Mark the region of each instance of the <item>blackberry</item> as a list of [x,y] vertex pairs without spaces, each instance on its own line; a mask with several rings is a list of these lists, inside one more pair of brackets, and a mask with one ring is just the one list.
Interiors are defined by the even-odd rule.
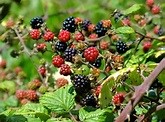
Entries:
[[94,67],[99,68],[101,65],[102,58],[101,57],[97,59],[96,60],[96,61],[92,63],[91,63]]
[[33,29],[39,29],[42,25],[44,22],[42,18],[40,17],[36,17],[32,19],[31,18],[30,24]]
[[92,24],[90,20],[85,19],[82,23],[81,27],[84,31],[88,31],[88,27],[91,23]]
[[66,50],[67,46],[68,45],[64,42],[59,41],[59,43],[58,41],[55,45],[55,49],[58,51],[63,52]]
[[127,45],[122,41],[118,41],[116,45],[116,48],[117,52],[121,54],[126,52],[127,50]]
[[150,87],[150,89],[162,88],[163,87],[162,83],[159,82],[157,78]]
[[117,22],[118,22],[123,15],[121,12],[117,11],[118,12],[115,12],[113,16],[114,16],[114,21]]
[[97,103],[97,102],[93,94],[89,93],[85,95],[84,98],[83,97],[80,103],[84,106],[89,106],[96,107]]
[[98,37],[104,36],[107,31],[107,28],[103,27],[103,23],[101,21],[97,23],[95,31],[96,31],[96,34],[98,34]]
[[76,55],[77,51],[76,49],[72,48],[67,48],[64,53],[64,57],[66,61],[72,62],[72,57]]
[[66,30],[72,33],[75,32],[76,26],[75,22],[75,18],[71,16],[71,17],[66,18],[63,23],[63,30]]
[[72,83],[74,87],[77,94],[80,94],[89,92],[90,88],[91,90],[90,82],[89,78],[87,76],[81,75],[75,75],[71,77]]

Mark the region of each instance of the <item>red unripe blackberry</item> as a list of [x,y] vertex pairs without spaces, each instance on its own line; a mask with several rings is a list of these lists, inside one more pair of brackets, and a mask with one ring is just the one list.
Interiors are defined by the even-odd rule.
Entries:
[[66,76],[71,74],[71,69],[69,65],[67,64],[62,64],[60,68],[60,74]]
[[39,29],[42,25],[44,22],[42,18],[40,17],[33,17],[35,18],[31,19],[30,24],[33,29]]
[[94,33],[90,34],[88,38],[90,39],[94,39],[98,38],[98,34]]
[[49,31],[48,31],[44,33],[43,37],[45,41],[52,41],[53,40],[55,35],[54,34],[53,32]]
[[17,89],[16,94],[17,99],[21,100],[25,98],[26,98],[26,91],[24,90],[18,90]]
[[21,67],[20,68],[19,66],[15,68],[14,71],[17,75],[21,72],[23,71]]
[[61,67],[62,64],[64,64],[64,59],[59,55],[55,56],[54,56],[52,60],[52,64],[56,67],[59,67],[57,68]]
[[146,52],[150,49],[151,49],[152,45],[153,44],[149,41],[147,41],[143,43],[143,51]]
[[57,88],[60,88],[68,84],[68,80],[64,78],[59,78],[57,79],[55,85],[56,83]]
[[82,23],[83,22],[82,18],[78,17],[77,17],[73,20],[75,20],[75,24],[77,25]]
[[94,95],[89,93],[90,94],[85,95],[82,99],[80,103],[81,103],[81,105],[85,106],[89,106],[96,107],[97,103],[96,99],[95,99]]
[[99,55],[99,52],[97,48],[95,47],[90,47],[86,49],[85,48],[84,54],[83,54],[85,59],[87,60],[85,61],[94,62],[96,60]]
[[30,31],[30,37],[35,40],[36,40],[40,39],[41,35],[41,33],[39,29],[34,29]]
[[111,21],[109,20],[101,20],[103,27],[108,28],[112,27],[111,26]]
[[109,43],[108,42],[103,40],[104,41],[100,41],[100,47],[103,51],[104,50],[108,49],[109,45]]
[[37,89],[38,88],[41,86],[42,82],[38,79],[35,79],[32,81]]
[[66,30],[62,30],[59,32],[58,39],[62,42],[68,42],[70,39],[70,32]]
[[31,101],[34,101],[38,99],[38,96],[35,90],[27,90],[26,93],[26,98]]
[[94,92],[97,97],[98,96],[100,96],[98,95],[102,92],[101,91],[102,86],[100,85],[98,86],[94,89]]
[[95,25],[93,24],[89,24],[88,27],[88,31],[91,33],[95,31]]
[[6,63],[7,65],[6,60],[2,59],[1,61],[0,59],[0,68],[6,68]]
[[124,95],[121,93],[117,93],[119,94],[115,94],[112,99],[112,102],[116,105],[120,105],[124,100]]
[[44,66],[40,66],[42,67],[39,67],[38,71],[43,77],[46,76],[46,67]]
[[131,24],[130,19],[129,18],[125,18],[121,21],[123,26],[130,26]]
[[8,19],[10,20],[7,20],[6,24],[6,28],[12,28],[15,24],[14,20],[12,19]]
[[85,39],[84,35],[80,32],[76,32],[74,35],[74,39],[77,41],[84,41]]
[[38,43],[36,47],[38,51],[44,53],[45,52],[47,47],[45,43],[40,43],[39,45]]
[[154,0],[146,0],[146,5],[151,8],[154,4]]
[[90,81],[88,77],[83,75],[74,75],[71,77],[72,83],[73,85],[76,92],[76,93],[81,95],[90,91],[91,89]]
[[159,14],[160,12],[160,7],[158,5],[154,5],[151,10],[152,14]]

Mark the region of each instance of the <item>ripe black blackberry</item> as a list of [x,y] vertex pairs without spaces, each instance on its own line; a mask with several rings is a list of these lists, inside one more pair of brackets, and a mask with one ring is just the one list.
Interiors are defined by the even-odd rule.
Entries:
[[101,65],[102,58],[100,56],[97,60],[96,58],[96,61],[92,63],[91,63],[94,67],[99,68]]
[[33,29],[39,29],[42,25],[44,22],[42,18],[40,17],[33,17],[35,18],[31,19],[30,24]]
[[89,106],[96,107],[97,103],[97,102],[93,94],[89,93],[85,95],[80,102],[81,105],[85,106]]
[[161,84],[157,78],[150,87],[150,89],[154,89],[158,88],[158,89],[163,87],[162,82]]
[[71,17],[66,18],[63,23],[63,30],[66,30],[72,33],[75,32],[76,26],[75,22],[75,18],[71,16]]
[[126,52],[127,50],[127,45],[122,41],[118,41],[116,45],[116,48],[117,52],[121,54]]
[[71,77],[72,83],[75,89],[76,93],[81,95],[90,91],[91,89],[90,81],[88,77],[83,75],[75,75]]
[[84,31],[88,31],[88,27],[91,23],[92,24],[90,20],[85,19],[82,23],[81,27]]
[[66,50],[67,46],[68,45],[64,42],[58,41],[57,43],[56,41],[55,48],[56,50],[62,52],[64,52]]
[[107,28],[103,27],[103,23],[101,21],[97,23],[95,31],[96,31],[96,34],[98,34],[98,37],[104,36],[107,31]]
[[67,48],[64,53],[64,57],[66,61],[73,62],[72,57],[76,55],[77,51],[76,49],[72,48]]

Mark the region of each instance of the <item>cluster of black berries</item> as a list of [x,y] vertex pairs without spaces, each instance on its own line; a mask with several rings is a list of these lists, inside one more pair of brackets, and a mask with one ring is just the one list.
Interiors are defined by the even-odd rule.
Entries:
[[91,92],[91,84],[89,78],[86,76],[82,75],[78,74],[80,75],[75,75],[71,77],[72,83],[74,87],[77,94],[77,99],[76,101],[80,103],[80,104],[84,106],[84,105],[89,106],[91,106],[96,107],[97,103],[96,99],[92,93]]

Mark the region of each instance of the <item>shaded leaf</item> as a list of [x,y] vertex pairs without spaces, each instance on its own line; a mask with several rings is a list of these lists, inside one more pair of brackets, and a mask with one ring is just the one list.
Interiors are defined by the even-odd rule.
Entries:
[[14,116],[10,116],[6,118],[6,122],[23,122],[27,121],[27,117],[26,119],[23,115],[12,115]]

